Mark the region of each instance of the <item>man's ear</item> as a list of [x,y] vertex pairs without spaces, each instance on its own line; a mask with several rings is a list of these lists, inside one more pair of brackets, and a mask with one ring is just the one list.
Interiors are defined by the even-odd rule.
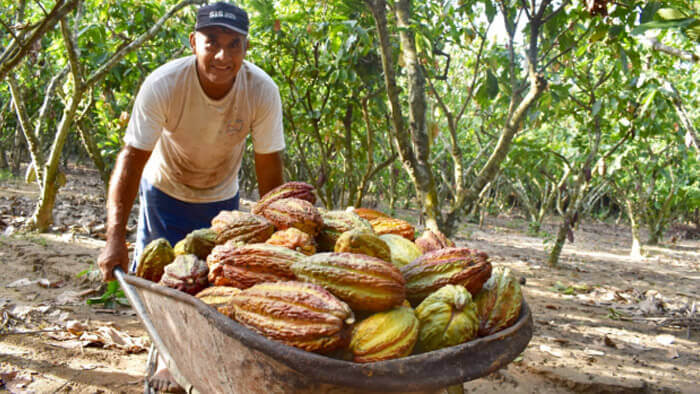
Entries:
[[196,54],[196,32],[191,32],[189,36],[189,39],[191,47],[193,53]]

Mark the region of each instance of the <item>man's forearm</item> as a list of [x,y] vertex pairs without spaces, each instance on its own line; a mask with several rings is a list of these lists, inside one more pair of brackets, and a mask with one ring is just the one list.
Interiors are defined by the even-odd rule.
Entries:
[[126,147],[119,155],[110,182],[107,205],[107,237],[108,241],[119,242],[126,240],[126,227],[131,210],[138,191],[139,184],[141,176],[145,163],[150,155],[150,152],[138,150],[134,148]]
[[268,154],[255,154],[255,164],[259,193],[262,196],[274,188],[280,185],[284,182],[283,175],[283,161],[281,151]]

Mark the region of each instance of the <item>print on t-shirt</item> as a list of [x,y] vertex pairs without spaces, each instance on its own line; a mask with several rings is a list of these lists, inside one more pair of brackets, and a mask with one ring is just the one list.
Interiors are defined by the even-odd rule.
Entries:
[[225,131],[227,135],[231,136],[232,135],[238,133],[243,129],[243,125],[244,121],[241,119],[236,119],[236,120],[228,124]]

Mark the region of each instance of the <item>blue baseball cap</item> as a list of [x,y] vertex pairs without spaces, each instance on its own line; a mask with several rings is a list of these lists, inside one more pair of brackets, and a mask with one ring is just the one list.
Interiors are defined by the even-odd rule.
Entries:
[[220,26],[234,31],[247,36],[248,35],[249,21],[247,12],[233,4],[224,2],[217,2],[205,5],[198,9],[195,27],[196,30],[212,26]]

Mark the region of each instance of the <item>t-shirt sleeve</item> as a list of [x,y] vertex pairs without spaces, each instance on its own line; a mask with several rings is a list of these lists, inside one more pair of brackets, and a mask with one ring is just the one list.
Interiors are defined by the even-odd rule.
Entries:
[[281,100],[278,88],[274,83],[265,84],[257,101],[257,107],[255,111],[255,117],[251,123],[251,133],[254,151],[259,154],[263,154],[275,152],[283,150],[285,147],[283,128],[283,120]]
[[153,150],[162,132],[166,119],[164,96],[163,92],[159,93],[153,80],[147,78],[144,82],[137,96],[133,107],[131,116],[124,139],[125,143],[138,149],[149,151]]

